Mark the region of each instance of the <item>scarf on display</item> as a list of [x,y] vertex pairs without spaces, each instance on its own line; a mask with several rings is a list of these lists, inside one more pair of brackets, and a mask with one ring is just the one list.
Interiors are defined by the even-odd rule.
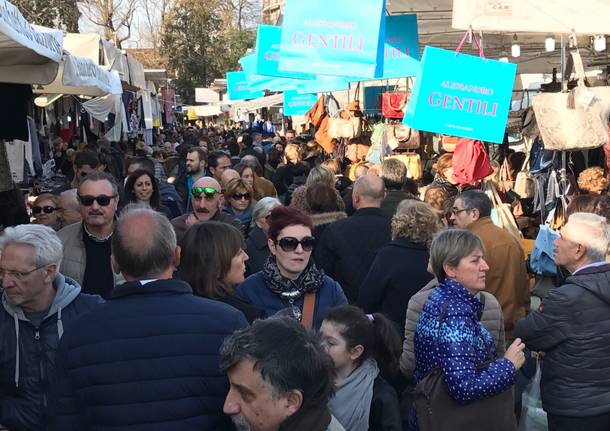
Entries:
[[291,280],[283,276],[280,272],[275,256],[270,255],[263,267],[263,274],[267,287],[273,292],[288,300],[291,304],[306,293],[316,290],[321,285],[324,275],[323,271],[318,269],[311,259],[305,269],[296,280]]
[[370,358],[365,361],[344,380],[336,383],[336,393],[329,403],[329,407],[332,413],[346,430],[355,431],[368,431],[369,427],[369,421],[370,409],[373,396],[373,388],[375,380],[379,374],[379,370],[376,361]]

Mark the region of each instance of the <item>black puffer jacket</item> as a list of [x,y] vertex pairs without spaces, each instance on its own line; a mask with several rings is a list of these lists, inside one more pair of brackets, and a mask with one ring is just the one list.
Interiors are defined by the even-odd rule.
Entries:
[[516,324],[514,334],[522,339],[530,350],[545,352],[542,371],[541,391],[543,407],[549,414],[567,416],[584,417],[604,414],[610,411],[610,265],[604,265],[586,268],[567,278],[566,283],[562,286],[551,290],[543,301],[539,310],[532,312]]
[[55,377],[55,357],[60,338],[73,321],[103,302],[102,298],[96,295],[80,294],[80,287],[76,281],[58,274],[53,283],[57,291],[54,301],[45,318],[37,328],[29,321],[20,307],[12,305],[3,293],[2,298],[2,306],[0,310],[0,423],[11,430],[22,431],[41,431],[47,429],[46,413],[49,389]]

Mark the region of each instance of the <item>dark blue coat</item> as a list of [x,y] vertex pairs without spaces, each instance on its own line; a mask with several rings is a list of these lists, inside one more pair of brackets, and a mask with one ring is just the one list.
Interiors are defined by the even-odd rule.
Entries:
[[179,280],[158,280],[142,285],[138,281],[125,283],[116,287],[109,301],[91,313],[63,337],[58,353],[61,366],[58,370],[58,380],[53,429],[60,431],[83,430],[140,431],[193,430],[226,430],[229,422],[222,412],[224,400],[229,388],[227,376],[219,370],[219,349],[226,336],[248,325],[242,313],[224,303],[194,296],[189,285]]
[[423,245],[414,243],[405,239],[396,239],[383,246],[377,253],[369,271],[360,288],[358,298],[358,304],[367,313],[381,312],[394,321],[399,329],[399,333],[404,334],[406,311],[410,298],[428,283],[433,277],[427,270],[429,255],[428,249]]
[[[265,317],[269,317],[286,308],[290,307],[290,303],[279,295],[270,290],[266,285],[262,270],[247,278],[236,290],[236,295],[241,298],[256,305],[264,310]],[[339,284],[328,276],[324,276],[322,283],[316,292],[316,298],[314,311],[313,328],[317,332],[328,310],[334,307],[347,304],[347,301]],[[302,310],[304,300],[303,295],[293,303]]]
[[[57,292],[53,302],[43,321],[36,328],[21,308],[10,303],[6,295],[2,295],[2,307],[0,307],[0,423],[11,430],[20,431],[41,431],[47,429],[46,411],[48,404],[49,388],[55,377],[56,361],[56,353],[63,330],[69,330],[71,324],[81,316],[89,312],[103,302],[102,298],[96,295],[80,294],[81,289],[76,281],[58,274],[53,283]],[[19,363],[19,369],[15,366]]]

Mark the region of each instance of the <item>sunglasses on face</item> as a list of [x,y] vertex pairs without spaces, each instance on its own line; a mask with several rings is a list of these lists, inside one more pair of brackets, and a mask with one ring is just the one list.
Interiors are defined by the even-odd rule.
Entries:
[[116,195],[109,196],[103,195],[96,196],[84,195],[85,196],[78,195],[78,199],[81,204],[85,206],[91,206],[95,201],[101,206],[108,206],[112,200]]
[[36,206],[32,207],[32,214],[37,215],[43,212],[46,214],[50,214],[57,210],[57,208],[50,206],[46,206],[40,207],[42,206]]
[[291,252],[296,250],[299,244],[300,244],[303,250],[307,252],[312,250],[314,246],[315,242],[315,238],[312,236],[308,236],[303,238],[299,241],[296,237],[284,237],[280,239],[276,240],[276,244],[279,245],[282,250],[286,252]]
[[235,200],[240,200],[244,199],[246,200],[250,200],[251,196],[249,193],[236,193],[232,195],[232,198]]
[[193,187],[191,191],[192,195],[195,199],[201,199],[202,196],[206,198],[207,199],[213,199],[216,194],[218,192],[215,188],[211,187]]

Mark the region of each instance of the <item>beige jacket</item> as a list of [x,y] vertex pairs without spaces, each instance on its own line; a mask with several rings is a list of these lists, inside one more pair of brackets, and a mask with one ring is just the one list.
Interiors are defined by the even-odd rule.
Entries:
[[[399,365],[401,371],[407,378],[412,379],[415,369],[416,361],[415,361],[414,338],[417,322],[425,304],[431,294],[438,283],[436,279],[433,279],[424,287],[410,299],[406,313],[405,330],[405,335],[402,352]],[[480,300],[484,301],[484,307],[480,321],[483,325],[490,333],[493,339],[497,349],[498,356],[502,356],[506,349],[505,342],[504,323],[502,311],[498,302],[494,296],[486,292],[480,292],[477,296]],[[479,298],[482,295],[484,299]]]
[[[68,225],[57,232],[58,235],[63,244],[63,257],[59,272],[75,280],[81,285],[83,281],[87,259],[85,246],[83,240],[83,234],[82,221]],[[122,274],[113,274],[115,286],[125,281]]]

